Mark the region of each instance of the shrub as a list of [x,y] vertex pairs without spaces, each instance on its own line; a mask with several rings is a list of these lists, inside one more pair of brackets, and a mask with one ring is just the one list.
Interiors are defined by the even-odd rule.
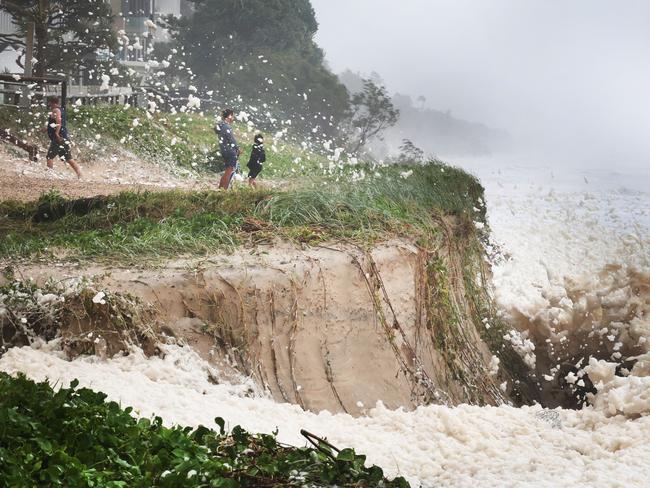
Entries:
[[130,487],[255,487],[302,486],[409,487],[405,479],[386,480],[380,467],[364,467],[365,458],[348,449],[334,451],[326,444],[319,445],[318,449],[289,447],[279,443],[273,435],[248,433],[237,425],[229,434],[224,430],[224,419],[216,418],[218,432],[204,427],[165,427],[160,416],[153,419],[134,418],[130,407],[123,410],[116,402],[107,402],[105,394],[79,387],[76,379],[69,387],[54,391],[48,383],[35,383],[23,376],[13,377],[0,372],[0,481],[3,486]]

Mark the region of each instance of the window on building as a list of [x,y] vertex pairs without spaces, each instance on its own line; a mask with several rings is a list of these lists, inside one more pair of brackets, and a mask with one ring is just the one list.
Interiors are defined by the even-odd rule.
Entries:
[[145,16],[147,17],[151,15],[153,10],[152,5],[152,0],[122,0],[122,11],[125,16]]

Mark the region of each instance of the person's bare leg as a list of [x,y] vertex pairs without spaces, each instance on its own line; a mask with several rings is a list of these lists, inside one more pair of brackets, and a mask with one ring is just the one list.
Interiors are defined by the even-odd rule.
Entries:
[[224,173],[220,179],[219,188],[227,189],[229,185],[231,175],[234,170],[234,168],[229,166],[225,169]]
[[53,169],[54,164],[54,160],[52,159],[47,159],[47,165],[48,169]]
[[80,178],[81,180],[82,175],[79,167],[75,160],[71,159],[66,162],[72,167],[72,168],[75,172],[79,180]]

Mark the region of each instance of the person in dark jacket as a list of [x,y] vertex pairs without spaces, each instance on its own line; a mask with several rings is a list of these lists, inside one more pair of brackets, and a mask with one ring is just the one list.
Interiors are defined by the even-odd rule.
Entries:
[[257,134],[254,139],[250,157],[247,167],[249,168],[248,181],[249,185],[256,187],[256,178],[263,169],[263,164],[266,160],[265,150],[263,144],[263,137],[261,134]]
[[64,159],[71,167],[75,172],[79,180],[82,175],[79,167],[73,158],[71,152],[71,146],[68,135],[67,129],[65,109],[61,106],[59,97],[54,96],[48,98],[48,105],[51,111],[48,120],[46,131],[51,142],[46,157],[48,169],[53,169],[54,162],[55,158]]
[[241,152],[234,135],[231,125],[234,120],[234,113],[232,109],[225,109],[222,114],[222,120],[215,129],[219,139],[220,152],[224,160],[225,166],[225,170],[223,175],[220,180],[219,188],[228,189],[232,177],[238,162],[238,158]]

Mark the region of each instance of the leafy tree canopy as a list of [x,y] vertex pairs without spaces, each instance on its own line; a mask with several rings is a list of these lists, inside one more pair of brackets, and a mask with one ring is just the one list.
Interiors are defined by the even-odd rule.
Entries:
[[351,142],[352,152],[357,152],[363,148],[369,140],[375,137],[381,140],[382,132],[386,129],[396,124],[399,118],[400,111],[394,107],[393,103],[384,86],[375,84],[371,79],[363,79],[363,91],[354,94],[351,101],[353,113],[351,120],[351,124],[355,132],[355,136]]
[[29,23],[34,23],[34,57],[33,75],[40,76],[76,73],[80,67],[98,68],[103,64],[105,68],[114,63],[110,60],[99,63],[95,60],[97,51],[102,49],[109,50],[114,49],[118,43],[112,27],[111,5],[102,0],[13,0],[0,2],[0,10],[11,14],[16,30],[15,34],[0,34],[0,52],[10,47],[22,53],[16,64],[22,68],[24,64],[25,39]]
[[[266,104],[274,109],[274,113],[315,129],[320,133],[334,133],[337,120],[347,116],[349,97],[346,89],[324,65],[324,54],[312,39],[318,27],[310,0],[192,0],[195,6],[194,15],[178,19],[166,18],[166,26],[172,34],[172,48],[177,51],[176,64],[189,67],[189,77],[209,90],[215,90],[224,103],[239,102]],[[176,76],[181,70],[168,70]]]
[[[308,0],[192,0],[196,7],[196,14],[192,20],[197,24],[208,24],[208,30],[215,34],[214,40],[232,40],[231,45],[244,50],[266,46],[279,50],[308,48],[318,28],[313,8]],[[204,31],[198,30],[193,33],[199,41]]]

